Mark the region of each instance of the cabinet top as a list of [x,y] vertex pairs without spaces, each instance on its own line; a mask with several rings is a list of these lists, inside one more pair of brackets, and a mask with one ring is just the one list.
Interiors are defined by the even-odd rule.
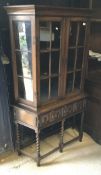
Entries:
[[79,8],[80,9],[76,8],[60,7],[46,6],[40,5],[42,6],[36,5],[12,5],[10,6],[4,6],[4,8],[10,16],[11,15],[34,15],[41,16],[41,15],[45,16],[49,15],[50,16],[91,16],[92,9],[91,11],[91,9]]

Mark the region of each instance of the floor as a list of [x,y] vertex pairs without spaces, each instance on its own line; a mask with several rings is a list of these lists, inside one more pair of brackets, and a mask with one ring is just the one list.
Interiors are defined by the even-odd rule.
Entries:
[[[58,151],[46,158],[41,161],[41,166],[37,168],[35,161],[32,159],[23,155],[18,157],[16,153],[7,153],[5,157],[3,154],[0,158],[0,175],[51,175],[57,175],[55,174],[62,175],[60,174],[67,175],[101,175],[101,145],[96,144],[88,134],[84,133],[83,142],[81,142],[77,141],[65,147],[63,153],[61,153]],[[58,143],[58,139],[59,135],[56,134],[47,138],[41,143],[42,153],[46,153],[46,150],[50,150],[55,147]],[[67,131],[66,129],[64,136],[64,140],[65,140],[69,139],[75,135],[76,137],[78,133],[74,130],[68,129]],[[35,153],[35,145],[31,145],[30,147],[26,148],[27,151],[32,153],[33,150]]]

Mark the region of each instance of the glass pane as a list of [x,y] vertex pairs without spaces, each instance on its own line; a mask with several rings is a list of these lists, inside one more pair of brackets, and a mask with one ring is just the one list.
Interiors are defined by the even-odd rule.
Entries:
[[52,31],[51,38],[52,44],[52,48],[60,48],[60,36],[61,26],[59,22],[52,22]]
[[77,30],[77,22],[71,22],[70,27],[69,40],[69,46],[76,46],[76,42]]
[[49,88],[49,80],[47,79],[43,80],[41,80],[40,83],[40,100],[43,101],[43,102],[48,100]]
[[77,58],[76,67],[77,69],[81,69],[82,67],[83,58],[84,48],[78,48],[77,53]]
[[72,91],[73,87],[73,73],[71,73],[67,75],[66,90],[68,94],[69,93]]
[[41,53],[40,56],[40,76],[48,76],[49,74],[49,53]]
[[56,78],[51,78],[51,97],[53,97],[53,98],[58,96],[58,77],[54,77]]
[[15,41],[16,49],[23,50],[31,50],[31,22],[29,21],[16,21],[14,22],[15,32]]
[[60,53],[58,52],[52,52],[51,55],[51,74],[56,74],[54,73],[58,74],[59,72],[59,59]]
[[50,48],[51,32],[50,29],[50,23],[48,22],[40,22],[40,49],[46,49]]
[[16,57],[17,69],[17,73],[18,75],[31,78],[32,76],[32,54],[29,52],[23,52],[17,51],[16,53]]
[[79,26],[80,24],[79,34],[78,45],[84,46],[82,45],[84,45],[85,37],[86,23],[84,22],[80,22]]
[[68,52],[68,57],[67,62],[68,60],[67,65],[67,70],[69,71],[73,71],[75,62],[75,49],[69,49]]
[[74,88],[80,89],[81,81],[81,71],[79,71],[75,73],[75,79]]
[[18,77],[18,94],[20,98],[23,98],[30,101],[33,101],[33,94],[32,81],[33,80],[22,77]]

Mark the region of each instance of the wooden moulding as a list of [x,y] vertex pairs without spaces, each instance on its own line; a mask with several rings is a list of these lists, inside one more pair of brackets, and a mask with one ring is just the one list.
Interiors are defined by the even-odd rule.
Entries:
[[14,15],[25,15],[23,14],[29,15],[33,15],[31,14],[35,15],[36,14],[38,16],[48,16],[46,15],[51,16],[76,16],[74,15],[82,17],[87,16],[85,17],[90,16],[91,16],[91,14],[92,10],[83,8],[75,8],[59,7],[46,6],[40,5],[42,6],[34,5],[18,5],[16,6],[6,6],[4,7],[8,14],[10,15],[14,14],[12,15],[16,14]]

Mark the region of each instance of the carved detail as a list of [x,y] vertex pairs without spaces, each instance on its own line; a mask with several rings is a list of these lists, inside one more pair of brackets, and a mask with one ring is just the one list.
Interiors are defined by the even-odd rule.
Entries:
[[59,121],[66,117],[68,117],[68,116],[73,114],[74,113],[80,112],[81,111],[85,108],[86,104],[86,100],[84,99],[85,100],[81,100],[68,105],[65,105],[59,108],[54,110],[55,111],[51,111],[45,114],[40,117],[39,118],[40,122],[38,123],[40,123],[40,127],[45,126],[43,125],[47,125],[56,121]]

